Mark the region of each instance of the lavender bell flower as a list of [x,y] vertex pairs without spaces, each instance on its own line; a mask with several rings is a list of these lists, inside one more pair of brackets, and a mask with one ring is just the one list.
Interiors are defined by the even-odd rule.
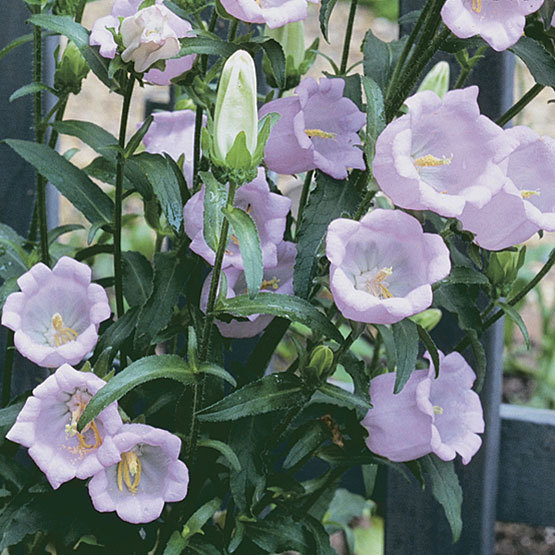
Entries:
[[[29,455],[45,474],[52,487],[56,489],[63,483],[76,477],[82,479],[90,477],[102,469],[104,463],[112,464],[119,459],[119,453],[110,438],[122,425],[116,403],[112,403],[87,425],[81,433],[77,432],[77,423],[91,397],[105,385],[104,381],[91,372],[80,372],[65,363],[53,374],[33,390],[32,396],[28,398],[15,423],[6,436],[10,440],[29,448]],[[102,464],[98,456],[100,446],[103,446],[104,456]]]
[[[142,140],[148,153],[167,153],[177,162],[183,155],[183,170],[189,188],[193,186],[194,133],[196,116],[193,110],[179,110],[171,112],[158,112],[153,114],[153,122]],[[206,116],[203,116],[203,125],[206,125]]]
[[467,201],[479,207],[484,205],[504,184],[506,177],[498,164],[509,154],[516,144],[502,129],[486,117],[480,114],[477,102],[478,88],[473,86],[465,89],[448,91],[442,99],[430,91],[422,91],[405,100],[410,112],[388,125],[378,138],[373,166],[374,175],[381,188],[398,207],[417,210],[430,210],[447,217],[458,217],[462,212]]
[[495,51],[503,51],[517,42],[523,34],[525,23],[525,16],[538,10],[545,0],[446,0],[441,12],[442,19],[446,26],[459,38],[468,38],[475,35],[480,35]]
[[326,255],[330,262],[330,288],[338,308],[345,317],[355,321],[378,324],[391,324],[429,308],[432,301],[432,291],[431,284],[448,276],[451,267],[448,249],[439,235],[424,233],[420,224],[415,218],[397,210],[376,209],[364,216],[360,222],[346,219],[336,219],[329,224],[326,241]]
[[189,477],[187,466],[178,459],[182,441],[168,431],[141,424],[124,424],[112,439],[114,445],[118,453],[118,460],[113,463],[111,454],[102,447],[98,454],[99,460],[105,463],[105,468],[93,476],[88,486],[93,505],[98,512],[116,512],[121,519],[134,524],[151,522],[160,516],[165,502],[177,502],[185,498],[187,492]]
[[[111,30],[121,32],[125,50],[122,54],[122,59],[127,62],[131,60],[135,62],[135,71],[142,72],[146,70],[155,62],[162,59],[166,60],[165,70],[154,69],[148,70],[144,77],[148,83],[160,85],[170,85],[172,79],[190,70],[197,55],[189,55],[173,59],[179,52],[180,47],[178,39],[189,36],[193,36],[191,24],[177,16],[163,5],[163,0],[156,0],[155,5],[139,10],[141,0],[115,0],[111,15],[100,18],[93,25],[89,41],[91,45],[98,45],[102,56],[113,59],[117,51],[117,45]],[[124,19],[120,26],[120,18]]]
[[[222,4],[226,11],[231,15],[242,21],[250,23],[265,23],[270,28],[276,28],[292,22],[303,20],[307,17],[307,0],[227,0],[222,0]],[[318,4],[320,0],[308,0],[310,2]]]
[[461,456],[463,464],[467,464],[481,446],[481,439],[477,434],[484,432],[483,413],[479,397],[471,388],[476,376],[473,370],[459,353],[453,352],[446,356],[439,352],[440,362],[439,378],[435,378],[435,370],[432,364],[429,370],[414,370],[401,392],[394,394],[395,373],[381,374],[370,381],[370,398],[373,406],[360,424],[370,432],[366,444],[371,451],[396,462],[410,461],[431,453],[446,461],[453,460],[458,452]]
[[[258,229],[262,250],[264,267],[269,267],[277,265],[277,246],[282,240],[285,228],[286,218],[291,206],[291,200],[286,197],[270,192],[263,168],[259,168],[257,178],[251,182],[240,187],[237,191],[235,198],[234,206],[245,210],[253,219]],[[201,190],[191,197],[184,208],[184,226],[186,234],[192,239],[190,249],[203,258],[210,264],[214,264],[215,254],[205,241],[203,230],[203,209],[205,189],[203,185]],[[223,260],[223,267],[231,266],[243,270],[243,263],[237,238],[231,235]]]
[[100,323],[109,318],[111,312],[106,293],[100,285],[91,283],[91,269],[86,265],[68,257],[61,257],[52,270],[42,263],[38,263],[17,279],[21,291],[9,295],[5,302],[2,314],[2,324],[15,332],[14,340],[15,346],[22,355],[38,365],[54,368],[66,363],[74,365],[83,360],[92,351],[98,340],[97,330]]
[[[283,241],[277,246],[277,265],[273,267],[264,267],[263,280],[261,290],[281,294],[293,295],[293,275],[296,253],[296,247],[294,243]],[[248,321],[233,320],[229,323],[219,320],[214,321],[223,337],[242,338],[253,337],[266,328],[273,319],[271,315],[256,314],[248,317]],[[243,271],[231,266],[224,270],[227,281],[227,298],[232,298],[239,295],[248,293],[245,276]],[[204,284],[201,295],[201,310],[206,310],[212,274],[208,274]]]
[[317,168],[336,179],[347,178],[347,168],[366,169],[362,151],[358,146],[361,142],[357,132],[365,125],[366,117],[351,100],[343,96],[345,82],[341,79],[321,78],[318,82],[308,77],[303,80],[295,90],[296,95],[275,100],[263,105],[259,112],[260,119],[271,112],[280,113],[280,119],[272,129],[265,150],[264,162],[269,169],[285,175],[303,172]]

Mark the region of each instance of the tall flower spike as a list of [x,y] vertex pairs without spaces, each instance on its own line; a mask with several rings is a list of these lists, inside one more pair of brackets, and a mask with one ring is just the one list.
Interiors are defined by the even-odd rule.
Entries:
[[[77,423],[91,397],[106,383],[91,372],[79,372],[66,363],[33,390],[32,396],[28,398],[15,423],[6,436],[10,440],[29,448],[29,455],[43,472],[54,489],[75,477],[83,479],[92,476],[102,469],[104,464],[112,464],[119,460],[119,453],[115,448],[110,438],[122,425],[116,403],[112,403],[84,428],[82,432],[77,432]],[[104,452],[104,463],[99,462],[98,451],[102,445]]]
[[359,222],[346,219],[336,219],[329,225],[326,240],[326,255],[330,262],[330,288],[337,307],[345,317],[355,321],[378,324],[391,324],[429,308],[432,301],[431,284],[447,276],[450,270],[449,252],[440,235],[424,233],[420,224],[415,218],[397,210],[374,209]]
[[61,257],[52,270],[42,263],[37,264],[19,278],[17,282],[22,292],[12,293],[6,300],[2,314],[2,324],[15,331],[14,342],[18,351],[37,365],[54,368],[66,363],[75,364],[81,361],[92,351],[98,340],[97,330],[100,323],[108,318],[111,312],[106,293],[100,285],[91,283],[91,269],[86,265],[68,257]]
[[180,439],[168,431],[141,424],[124,424],[112,440],[119,456],[114,463],[112,454],[102,446],[99,450],[98,457],[101,462],[106,463],[104,469],[95,474],[89,483],[89,494],[96,510],[102,512],[116,512],[121,519],[135,524],[151,522],[160,516],[165,502],[177,502],[185,498],[187,492],[189,477],[187,466],[178,459],[181,445]]
[[[481,446],[481,439],[477,434],[484,432],[484,421],[479,397],[471,388],[476,376],[471,368],[459,353],[453,352],[446,356],[439,352],[440,364],[439,378],[435,378],[435,370],[432,363],[429,370],[414,370],[401,392],[394,395],[395,373],[381,374],[370,381],[370,398],[373,406],[360,424],[368,430],[367,446],[373,452],[396,462],[410,461],[431,453],[446,461],[455,459],[456,453],[461,454],[463,465],[468,463]],[[426,359],[431,357],[426,353]]]

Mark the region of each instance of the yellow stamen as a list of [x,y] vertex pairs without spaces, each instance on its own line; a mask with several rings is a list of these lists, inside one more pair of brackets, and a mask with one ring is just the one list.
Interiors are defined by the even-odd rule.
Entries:
[[476,12],[477,13],[481,13],[482,8],[481,4],[481,0],[473,0],[472,3],[472,10]]
[[[93,420],[84,428],[82,432],[77,432],[77,424],[86,406],[87,403],[79,402],[76,408],[71,413],[71,423],[65,425],[65,432],[68,438],[70,437],[77,436],[79,444],[75,447],[68,447],[69,450],[75,454],[82,456],[88,451],[91,451],[96,449],[102,445],[102,438],[94,420]],[[85,436],[89,430],[92,430],[94,435],[94,444],[87,443]]]
[[68,327],[64,327],[62,316],[58,313],[55,313],[52,317],[52,325],[55,331],[54,338],[57,347],[67,343],[69,341],[73,341],[77,339],[78,333],[73,329]]
[[441,159],[429,154],[425,155],[427,156],[420,157],[414,160],[414,165],[418,167],[434,167],[448,165],[451,163],[453,156],[452,154],[448,159],[443,155]]
[[121,461],[118,464],[117,473],[118,487],[120,491],[123,491],[123,482],[129,491],[134,494],[137,492],[140,483],[141,475],[141,463],[139,457],[132,451],[122,453]]
[[305,129],[305,131],[306,135],[310,138],[315,137],[319,137],[325,139],[335,139],[336,135],[336,133],[326,132],[322,130],[318,129]]
[[540,191],[534,190],[522,190],[521,193],[521,195],[523,199],[527,199],[533,196],[538,196],[540,195]]
[[275,276],[270,280],[263,280],[261,287],[261,289],[271,289],[269,288],[276,290],[280,287],[279,286],[280,279]]
[[238,238],[234,235],[230,235],[232,236],[230,237],[232,241],[235,245],[239,246],[239,242]]
[[433,409],[435,414],[440,415],[442,415],[444,411],[444,409],[440,406],[434,406]]
[[366,287],[369,293],[381,299],[393,298],[393,295],[383,283],[393,272],[392,267],[385,267],[379,271],[373,279],[369,279],[366,283]]

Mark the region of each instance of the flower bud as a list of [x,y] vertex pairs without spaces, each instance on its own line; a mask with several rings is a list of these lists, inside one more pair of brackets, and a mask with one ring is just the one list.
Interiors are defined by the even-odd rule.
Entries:
[[75,94],[80,93],[82,80],[88,75],[89,68],[85,60],[77,47],[73,42],[69,41],[64,51],[61,59],[56,68],[54,79],[54,86],[55,90],[64,93],[69,92]]
[[274,39],[282,46],[286,59],[291,57],[291,68],[298,70],[304,58],[305,51],[304,38],[304,28],[303,21],[297,21],[274,29],[266,28],[264,34],[269,37]]
[[332,350],[328,347],[323,345],[319,345],[313,350],[307,367],[313,370],[319,378],[326,378],[333,366],[334,355]]
[[449,88],[450,71],[449,64],[444,61],[440,61],[432,68],[424,78],[417,92],[420,92],[426,90],[430,90],[436,93],[441,98],[446,94]]
[[213,153],[216,163],[227,166],[232,169],[241,169],[250,167],[257,144],[258,132],[257,85],[255,67],[252,57],[245,50],[238,50],[226,62],[223,68],[218,88],[215,108],[213,136]]
[[436,325],[438,324],[442,317],[442,311],[438,309],[432,308],[416,314],[409,318],[417,324],[423,327],[428,332],[435,328]]
[[180,44],[176,33],[168,21],[168,10],[162,6],[154,5],[138,11],[135,15],[126,18],[121,22],[120,32],[125,49],[121,56],[124,62],[133,61],[135,72],[142,73],[158,61],[168,59],[177,55],[180,50]]
[[492,252],[486,269],[486,275],[494,287],[498,289],[501,295],[507,295],[510,291],[512,285],[516,279],[519,269],[524,265],[526,248],[523,247],[517,251],[506,251]]

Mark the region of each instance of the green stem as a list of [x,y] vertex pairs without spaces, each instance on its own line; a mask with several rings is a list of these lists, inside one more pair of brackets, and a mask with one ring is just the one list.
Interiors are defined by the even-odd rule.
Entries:
[[340,70],[340,75],[345,75],[347,66],[352,35],[358,0],[351,0],[350,12],[349,13],[345,37],[342,55]]
[[373,199],[377,192],[377,190],[369,190],[365,195],[358,208],[354,216],[354,220],[358,220],[365,215],[369,208]]
[[9,403],[11,395],[11,387],[13,364],[15,351],[14,344],[14,333],[12,330],[8,330],[6,337],[6,345],[4,359],[3,375],[2,394],[2,407],[6,407]]
[[537,83],[532,87],[510,108],[501,116],[494,122],[503,127],[529,104],[545,87],[545,86]]
[[197,106],[196,109],[195,121],[194,138],[194,145],[193,168],[193,186],[195,191],[200,179],[198,174],[201,155],[201,135],[203,115],[203,109],[201,106]]
[[[518,293],[507,300],[507,304],[512,306],[516,304],[528,294],[548,273],[555,263],[555,249],[553,249],[548,259],[544,265],[532,280],[519,291]],[[501,308],[487,319],[482,326],[482,331],[486,330],[503,316],[504,312]],[[457,345],[453,350],[460,352],[467,348],[470,343],[470,339],[468,333]]]
[[426,18],[427,18],[431,3],[427,2],[421,11],[420,15],[407,39],[397,63],[395,67],[386,92],[386,97],[390,96],[391,92],[395,87],[405,63],[417,36]]
[[81,0],[76,12],[75,20],[77,23],[81,23],[83,15],[84,10],[87,2],[87,0]]
[[297,218],[296,222],[295,235],[297,235],[300,228],[305,205],[306,205],[312,180],[314,174],[314,170],[309,170],[306,174],[299,203]]
[[368,368],[368,376],[372,377],[377,367],[379,360],[379,355],[382,343],[382,337],[377,328],[376,329],[376,335],[373,347],[373,351],[372,358],[371,362]]
[[227,42],[232,42],[234,41],[237,34],[239,20],[234,18],[230,23],[228,35]]
[[[479,48],[473,56],[461,67],[461,71],[453,88],[458,89],[462,88],[468,77],[478,61],[483,57],[483,55],[488,47],[484,46]],[[466,53],[466,49],[464,52]]]
[[[49,254],[46,197],[46,179],[37,172],[36,185],[37,183],[37,198],[36,202],[41,252],[41,259],[44,264],[49,265]],[[42,82],[42,33],[40,27],[34,26],[33,32],[34,38],[34,73],[33,78],[35,82]],[[44,128],[42,116],[42,93],[39,89],[34,95],[34,113],[35,135],[37,144],[42,144],[44,136]],[[40,8],[36,8],[33,13],[40,13]]]
[[124,95],[122,111],[120,122],[119,137],[118,143],[120,150],[117,157],[116,180],[115,195],[113,239],[114,245],[114,273],[116,305],[116,310],[118,318],[122,316],[124,312],[123,291],[122,258],[121,247],[123,182],[125,158],[123,152],[125,147],[126,135],[126,131],[133,88],[135,79],[131,75],[127,84],[127,88]]

